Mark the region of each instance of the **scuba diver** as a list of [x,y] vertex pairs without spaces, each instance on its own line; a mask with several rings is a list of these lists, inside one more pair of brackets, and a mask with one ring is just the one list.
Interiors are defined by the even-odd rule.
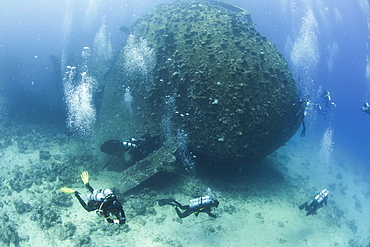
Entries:
[[[210,217],[217,218],[217,216],[211,213],[211,212],[213,208],[217,208],[219,205],[219,201],[215,199],[215,197],[209,188],[207,190],[208,195],[207,196],[195,198],[190,200],[189,205],[184,205],[184,206],[178,202],[174,199],[162,199],[158,201],[159,206],[169,205],[174,206],[177,214],[179,218],[184,218],[194,213],[196,217],[201,213],[207,213]],[[183,213],[178,209],[185,210]]]
[[302,130],[300,137],[304,137],[306,132],[306,127],[304,119],[306,117],[308,110],[310,107],[312,103],[310,102],[309,97],[308,95],[305,95],[305,97],[299,101],[293,104],[294,105],[299,105],[300,107],[300,109],[296,115],[296,116],[300,116],[298,115],[302,114],[302,121],[301,121],[303,129]]
[[369,114],[370,116],[370,106],[368,102],[364,102],[364,103],[361,107],[361,111],[365,113],[365,114]]
[[[144,158],[149,154],[155,150],[159,149],[162,144],[159,134],[158,136],[152,136],[147,134],[139,138],[132,138],[132,137],[125,141],[113,140],[109,140],[105,142],[100,147],[100,151],[113,156],[109,160],[103,167],[102,169],[107,168],[112,160],[116,157],[120,159],[126,160],[130,160],[132,164]],[[125,159],[128,154],[131,157]]]
[[[97,215],[107,220],[108,223],[125,224],[126,218],[123,208],[120,202],[116,199],[116,195],[114,193],[111,189],[102,189],[94,190],[89,183],[89,175],[87,171],[85,171],[81,174],[81,178],[85,186],[91,193],[87,196],[88,202],[87,204],[81,197],[79,192],[75,190],[65,187],[61,188],[60,191],[67,193],[74,194],[84,209],[89,212],[96,210]],[[112,218],[113,215],[116,218]]]
[[317,210],[323,207],[324,203],[327,204],[327,200],[330,192],[326,189],[324,189],[314,197],[314,200],[309,204],[306,202],[299,206],[299,208],[300,210],[305,209],[307,212],[306,216],[312,215],[316,215],[317,214]]
[[143,153],[145,150],[143,144],[145,140],[146,139],[141,138],[135,139],[137,138],[130,138],[129,140],[121,142],[122,141],[114,140],[109,140],[100,146],[100,150],[105,153],[117,156],[119,156],[122,152],[131,150],[132,149],[136,149],[140,152]]
[[324,90],[320,97],[322,97],[323,98],[325,102],[325,106],[330,109],[333,110],[335,109],[336,105],[331,99],[331,97],[330,92],[329,92],[326,90]]
[[321,105],[318,103],[313,103],[309,100],[309,96],[305,94],[304,98],[297,102],[292,105],[299,105],[300,109],[297,113],[296,116],[302,115],[302,119],[301,123],[303,128],[301,133],[300,137],[304,137],[306,133],[305,117],[307,116],[308,112],[308,111],[311,107],[316,110],[319,114],[323,115],[326,122],[326,117],[325,113],[327,113],[327,111],[322,109]]

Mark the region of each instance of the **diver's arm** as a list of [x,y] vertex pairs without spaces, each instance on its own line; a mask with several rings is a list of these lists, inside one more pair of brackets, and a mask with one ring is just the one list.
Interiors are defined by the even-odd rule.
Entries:
[[125,224],[126,220],[127,219],[123,218],[117,219],[119,218],[115,219],[108,218],[106,219],[108,223],[121,224]]
[[325,205],[327,205],[327,201],[328,197],[327,196],[324,200]]
[[217,218],[217,216],[216,215],[211,213],[212,212],[207,212],[207,213],[210,217]]
[[210,217],[217,218],[217,216],[215,214],[211,213],[211,209],[209,208],[208,207],[205,211]]
[[79,192],[77,191],[75,191],[75,196],[78,200],[83,208],[87,211],[89,212],[94,210],[94,209],[87,205],[85,202],[81,197]]
[[124,211],[122,207],[121,205],[120,210],[120,214],[119,212],[120,220],[124,220],[125,221],[121,224],[124,224],[126,220],[125,212]]
[[125,224],[126,220],[126,217],[121,203],[117,200],[116,200],[112,202],[112,205],[115,209],[115,213],[111,213],[107,211],[107,207],[103,207],[103,209],[104,215],[108,216],[110,214],[114,214],[116,217],[116,219],[106,218],[108,219],[106,219],[108,223],[123,224]]
[[86,183],[85,186],[90,192],[91,193],[93,193],[94,189],[92,187],[89,183]]
[[112,221],[115,221],[112,223],[125,224],[126,220],[125,212],[124,211],[121,203],[117,200],[115,202],[115,206],[116,206],[118,210],[117,209],[118,213],[116,215],[117,219]]

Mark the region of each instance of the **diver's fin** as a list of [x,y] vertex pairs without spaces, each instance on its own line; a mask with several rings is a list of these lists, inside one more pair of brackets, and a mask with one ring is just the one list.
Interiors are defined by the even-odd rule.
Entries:
[[304,209],[307,204],[307,202],[306,202],[301,205],[299,207],[300,210]]
[[75,192],[75,190],[65,187],[63,187],[59,189],[61,192],[67,193],[71,194]]
[[175,202],[174,204],[175,200],[172,198],[168,199],[164,199],[158,200],[158,205],[160,206],[169,205],[176,206]]
[[307,216],[313,215],[311,216],[313,216],[317,214],[317,212],[313,210],[309,210],[306,215]]
[[88,171],[85,171],[81,173],[81,178],[85,186],[89,181],[89,176]]

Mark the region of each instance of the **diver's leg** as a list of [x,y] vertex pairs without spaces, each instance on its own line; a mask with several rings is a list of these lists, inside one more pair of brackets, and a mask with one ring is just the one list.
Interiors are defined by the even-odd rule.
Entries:
[[307,212],[308,208],[307,207],[308,203],[306,202],[302,204],[299,206],[300,211],[301,210],[305,208]]
[[300,137],[304,137],[306,132],[306,128],[305,123],[303,118],[302,121],[302,127],[303,127]]
[[188,216],[194,212],[189,208],[184,212],[182,214],[178,208],[177,206],[175,209],[179,218],[184,218]]
[[160,206],[167,205],[176,206],[175,202],[174,204],[175,200],[172,198],[168,198],[170,199],[164,199],[158,200],[159,207]]
[[176,205],[176,207],[177,205],[180,209],[185,210],[189,209],[189,205],[186,205],[184,206],[180,203],[174,200],[174,202]]

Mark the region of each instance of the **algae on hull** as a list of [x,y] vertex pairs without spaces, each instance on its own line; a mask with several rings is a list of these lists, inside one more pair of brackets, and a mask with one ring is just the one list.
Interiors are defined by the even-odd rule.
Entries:
[[[288,68],[286,61],[274,45],[265,37],[260,34],[249,21],[245,22],[239,13],[231,12],[217,5],[202,1],[180,2],[159,5],[135,23],[132,28],[133,38],[144,40],[155,52],[155,66],[150,87],[143,87],[134,79],[126,82],[132,91],[133,98],[137,99],[132,105],[146,121],[146,131],[159,132],[164,114],[172,114],[175,128],[184,129],[189,139],[189,149],[197,155],[220,161],[247,163],[263,157],[280,147],[297,131],[301,118],[299,106],[293,104],[299,101],[299,90]],[[166,100],[169,96],[175,100],[175,108],[177,112],[166,112]]]

